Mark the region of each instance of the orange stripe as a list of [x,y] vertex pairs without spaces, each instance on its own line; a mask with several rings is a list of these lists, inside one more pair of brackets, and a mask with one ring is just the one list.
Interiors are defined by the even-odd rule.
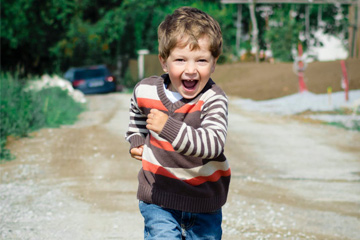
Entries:
[[193,178],[186,180],[182,180],[178,178],[167,170],[161,166],[156,165],[149,162],[143,159],[142,161],[143,169],[143,170],[148,171],[153,173],[182,181],[183,181],[193,186],[196,186],[202,184],[206,182],[215,182],[219,180],[222,177],[230,176],[231,174],[231,170],[229,169],[225,171],[221,170],[215,171],[212,175],[208,176],[201,176]]
[[200,111],[203,105],[204,101],[199,101],[195,104],[186,104],[182,107],[176,110],[175,112],[178,113],[189,113],[193,112]]
[[167,111],[167,109],[162,103],[160,100],[155,100],[147,98],[137,98],[137,102],[139,107],[143,107],[153,109],[155,109]]
[[164,176],[175,179],[179,179],[177,177],[161,166],[156,165],[149,162],[143,159],[142,160],[142,164],[143,170],[151,172],[155,174],[161,175]]
[[231,174],[231,170],[229,169],[225,171],[221,170],[219,170],[213,173],[212,175],[208,176],[201,176],[186,180],[183,181],[191,185],[196,186],[206,182],[214,182],[218,181],[221,177],[230,176]]
[[172,143],[170,143],[166,141],[162,141],[158,140],[151,135],[150,136],[150,144],[161,149],[166,150],[164,151],[169,151],[173,152],[175,151],[171,144]]

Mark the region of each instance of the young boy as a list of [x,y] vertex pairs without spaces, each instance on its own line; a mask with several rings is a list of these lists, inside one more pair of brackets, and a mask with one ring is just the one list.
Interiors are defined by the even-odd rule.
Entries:
[[143,80],[135,86],[130,109],[130,121],[126,139],[130,144],[130,154],[134,158],[142,161],[142,168],[138,175],[139,184],[137,196],[140,201],[139,207],[145,223],[144,239],[221,239],[222,232],[221,228],[222,216],[221,207],[226,203],[230,179],[230,169],[226,158],[223,153],[227,132],[227,121],[228,113],[227,98],[225,94],[210,78],[222,49],[222,39],[221,30],[218,23],[206,13],[194,8],[183,7],[176,10],[161,23],[158,29],[159,51],[159,59],[163,69],[167,73],[160,77],[154,76]]

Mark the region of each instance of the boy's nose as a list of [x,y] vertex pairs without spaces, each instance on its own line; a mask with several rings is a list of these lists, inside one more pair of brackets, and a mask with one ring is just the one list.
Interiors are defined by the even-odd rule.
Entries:
[[196,73],[196,67],[194,63],[189,62],[186,64],[185,73],[189,74],[193,74]]

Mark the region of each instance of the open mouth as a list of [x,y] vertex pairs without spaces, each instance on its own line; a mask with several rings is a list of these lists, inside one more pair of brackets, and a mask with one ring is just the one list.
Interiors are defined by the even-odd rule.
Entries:
[[185,89],[188,90],[194,90],[198,82],[198,80],[182,80],[182,83]]

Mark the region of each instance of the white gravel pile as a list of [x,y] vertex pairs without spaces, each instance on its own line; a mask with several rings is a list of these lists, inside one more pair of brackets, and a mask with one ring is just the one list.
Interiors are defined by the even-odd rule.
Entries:
[[67,91],[70,96],[76,101],[81,103],[85,103],[86,99],[83,93],[80,91],[73,88],[70,82],[65,79],[63,79],[56,75],[50,76],[46,74],[39,79],[40,80],[30,81],[28,86],[27,89],[30,90],[38,91],[45,88],[54,87],[59,87],[64,90]]
[[[280,98],[262,101],[256,101],[249,99],[237,99],[232,102],[244,109],[250,111],[262,112],[270,114],[285,115],[285,116],[298,114],[307,111],[316,112],[316,114],[305,115],[306,117],[326,122],[342,122],[345,126],[353,124],[354,121],[360,122],[360,115],[356,112],[360,110],[360,90],[349,91],[349,100],[346,101],[344,92],[337,92],[329,94],[316,94],[309,92],[298,93]],[[346,109],[352,112],[350,115],[340,114],[341,109]],[[339,114],[328,114],[328,112],[332,112],[334,111],[339,111]]]

